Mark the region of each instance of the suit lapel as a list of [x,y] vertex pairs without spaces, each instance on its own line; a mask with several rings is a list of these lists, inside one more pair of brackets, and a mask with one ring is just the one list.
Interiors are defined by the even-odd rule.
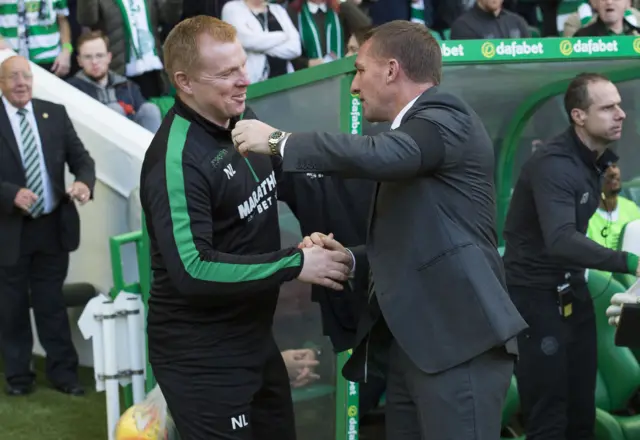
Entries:
[[4,104],[0,101],[0,135],[4,138],[6,143],[8,147],[12,152],[18,164],[22,165],[22,158],[19,149],[18,144],[16,139],[7,113]]
[[49,147],[48,149],[46,139],[53,135],[54,130],[52,128],[48,113],[42,107],[41,103],[32,100],[33,109],[41,144],[41,150],[44,157],[46,168],[49,172],[54,168],[51,162],[54,156],[54,152]]

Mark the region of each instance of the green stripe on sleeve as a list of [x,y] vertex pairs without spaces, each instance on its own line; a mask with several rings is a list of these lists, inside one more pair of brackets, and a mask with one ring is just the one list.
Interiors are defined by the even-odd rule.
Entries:
[[183,151],[187,138],[190,122],[175,114],[170,130],[166,158],[166,181],[173,228],[173,233],[180,257],[186,271],[192,278],[204,281],[224,283],[235,283],[253,281],[266,278],[283,269],[300,266],[301,258],[299,253],[285,257],[275,262],[254,264],[237,264],[218,262],[202,261],[193,239],[185,191],[185,182],[183,168]]

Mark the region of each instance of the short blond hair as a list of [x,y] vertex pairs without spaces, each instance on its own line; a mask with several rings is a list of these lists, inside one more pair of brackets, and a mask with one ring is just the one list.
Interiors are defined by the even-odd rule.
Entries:
[[169,33],[164,43],[163,54],[165,69],[173,86],[176,87],[174,76],[177,71],[191,72],[198,63],[199,55],[200,54],[198,42],[201,35],[208,35],[216,41],[222,43],[227,43],[235,41],[237,33],[235,28],[230,24],[214,17],[202,15],[198,15],[184,20],[177,24]]

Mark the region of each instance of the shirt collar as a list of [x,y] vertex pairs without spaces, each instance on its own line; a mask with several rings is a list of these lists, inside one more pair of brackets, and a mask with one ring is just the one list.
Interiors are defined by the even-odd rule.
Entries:
[[231,132],[240,118],[240,117],[231,118],[230,122],[228,127],[222,127],[208,120],[202,116],[193,109],[183,102],[180,98],[176,96],[173,108],[175,113],[189,121],[196,123],[201,126],[204,130],[212,136],[218,139],[231,139]]
[[[19,109],[11,104],[3,95],[2,97],[2,101],[8,116],[11,117],[15,116],[18,112]],[[33,113],[33,108],[32,103],[30,100],[24,108],[29,112],[27,113]]]
[[570,128],[571,134],[580,156],[583,161],[588,165],[595,167],[599,174],[603,174],[609,166],[610,166],[614,163],[618,162],[619,158],[615,153],[608,148],[598,158],[597,152],[590,149],[582,142],[573,128]]
[[318,3],[314,3],[307,1],[307,5],[311,14],[315,14],[320,10],[324,13],[328,12],[327,11],[327,7],[326,3],[316,4]]
[[394,130],[399,127],[401,123],[403,118],[408,111],[415,103],[419,97],[421,95],[419,95],[408,103],[400,112],[396,117],[393,122],[390,129]]

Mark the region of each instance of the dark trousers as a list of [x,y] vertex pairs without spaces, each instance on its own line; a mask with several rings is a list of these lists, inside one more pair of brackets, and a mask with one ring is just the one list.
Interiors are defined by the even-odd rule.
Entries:
[[33,341],[29,311],[31,305],[33,309],[39,339],[46,353],[46,375],[52,384],[61,386],[77,384],[78,357],[72,342],[68,317],[62,291],[63,284],[67,274],[69,262],[69,254],[61,250],[59,240],[58,209],[51,214],[35,219],[25,218],[22,231],[20,255],[18,262],[10,267],[0,267],[0,346],[4,364],[6,380],[11,386],[22,386],[32,384],[34,377],[30,367],[32,357]]
[[597,366],[597,347],[595,321],[593,305],[586,286],[575,288],[571,317],[565,318],[560,316],[556,292],[539,291],[513,287],[509,289],[512,300],[530,327],[518,336],[519,359],[516,365],[516,375],[524,418],[527,440],[588,440],[594,438],[593,434],[595,419],[595,389]]
[[169,411],[174,421],[181,440],[296,440],[296,434],[292,400],[288,374],[282,357],[275,343],[272,342],[271,352],[264,364],[255,367],[219,368],[204,368],[187,361],[183,366],[179,361],[165,364],[152,364],[154,374],[166,400]]
[[468,440],[495,440],[500,437],[502,408],[513,372],[514,356],[507,353],[504,348],[493,349],[469,361],[438,374],[427,374],[417,367],[398,343],[394,340],[390,348],[386,411],[386,438],[390,440],[436,440],[445,439]]

